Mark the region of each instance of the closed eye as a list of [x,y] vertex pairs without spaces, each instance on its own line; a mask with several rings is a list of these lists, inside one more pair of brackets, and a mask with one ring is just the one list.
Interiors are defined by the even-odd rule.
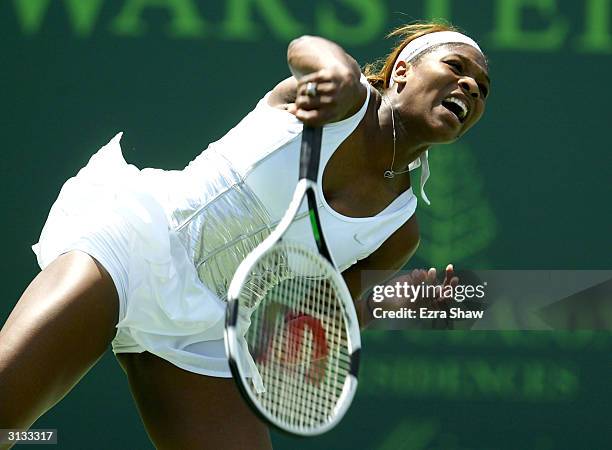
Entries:
[[478,85],[483,97],[486,98],[488,97],[489,92],[486,86],[482,84],[479,83]]
[[[463,73],[463,64],[459,61],[452,60],[448,61],[444,62],[451,67],[454,73],[458,75],[462,75]],[[479,89],[482,94],[483,98],[487,98],[489,93],[488,89],[484,84],[480,83],[478,83],[478,85]]]
[[458,61],[446,61],[446,62],[453,70],[455,72],[458,74],[461,74],[463,70],[463,68],[462,64]]

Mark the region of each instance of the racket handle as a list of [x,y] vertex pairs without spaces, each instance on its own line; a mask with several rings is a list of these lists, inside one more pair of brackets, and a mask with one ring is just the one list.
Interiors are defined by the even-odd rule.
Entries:
[[322,135],[322,128],[304,125],[303,128],[301,145],[299,179],[305,178],[316,183],[317,179],[320,160],[320,154]]

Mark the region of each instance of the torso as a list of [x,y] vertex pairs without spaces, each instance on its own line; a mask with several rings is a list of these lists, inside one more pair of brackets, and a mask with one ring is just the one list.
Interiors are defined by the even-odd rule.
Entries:
[[[267,94],[249,114],[219,140],[213,143],[181,172],[180,183],[172,183],[177,194],[169,196],[169,217],[198,267],[214,267],[204,263],[211,258],[227,263],[221,255],[232,255],[231,263],[239,263],[226,243],[258,236],[265,228],[246,219],[256,217],[273,226],[281,220],[291,199],[298,173],[301,124],[294,116],[283,110],[291,99],[282,98],[279,103],[277,90]],[[325,227],[329,246],[341,271],[350,268],[389,269],[401,267],[412,253],[418,242],[418,229],[414,213],[417,201],[410,189],[409,174],[386,180],[373,163],[384,148],[378,123],[380,97],[371,89],[368,103],[364,105],[366,88],[357,108],[346,120],[327,126],[322,146],[322,161],[319,182],[320,218]],[[316,248],[307,214],[302,211],[289,229],[291,239]],[[252,199],[259,209],[255,215],[251,206],[245,207],[244,198]],[[262,132],[262,124],[278,124],[266,132]],[[281,179],[270,175],[285,174]],[[242,214],[246,220],[235,221]],[[240,224],[239,229],[231,228],[236,223]],[[225,269],[229,277],[234,271]]]
[[[351,217],[371,217],[383,210],[400,195],[411,187],[409,172],[388,180],[377,170],[373,170],[371,162],[374,158],[383,157],[377,149],[382,148],[379,130],[378,111],[381,101],[381,96],[375,89],[368,87],[371,91],[370,100],[364,117],[356,128],[335,151],[324,170],[322,182],[322,189],[328,204],[340,214]],[[412,256],[419,244],[419,227],[414,213],[380,248],[369,257],[355,265],[352,269],[367,268],[388,269],[394,267],[398,269]],[[275,87],[268,100],[271,106],[284,110],[295,101],[296,82],[295,78],[288,78]]]

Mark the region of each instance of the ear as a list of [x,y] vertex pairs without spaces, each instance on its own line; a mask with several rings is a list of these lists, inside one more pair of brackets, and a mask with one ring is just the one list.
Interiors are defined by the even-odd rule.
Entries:
[[412,65],[404,61],[399,61],[396,66],[394,71],[392,74],[392,78],[394,82],[399,84],[407,82],[407,78],[412,69]]

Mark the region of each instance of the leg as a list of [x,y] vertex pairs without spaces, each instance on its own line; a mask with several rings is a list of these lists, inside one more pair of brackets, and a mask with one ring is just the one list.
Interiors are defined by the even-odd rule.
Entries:
[[28,428],[39,417],[68,393],[102,355],[115,335],[119,305],[117,293],[111,277],[99,263],[85,253],[74,251],[60,256],[36,277],[19,300],[0,332],[0,428]]
[[187,448],[210,449],[271,449],[271,443],[267,427],[251,412],[242,399],[232,379],[209,377],[185,371],[154,355],[146,352],[138,354],[119,354],[118,358],[127,373],[132,391],[148,433],[157,449],[183,449]]

